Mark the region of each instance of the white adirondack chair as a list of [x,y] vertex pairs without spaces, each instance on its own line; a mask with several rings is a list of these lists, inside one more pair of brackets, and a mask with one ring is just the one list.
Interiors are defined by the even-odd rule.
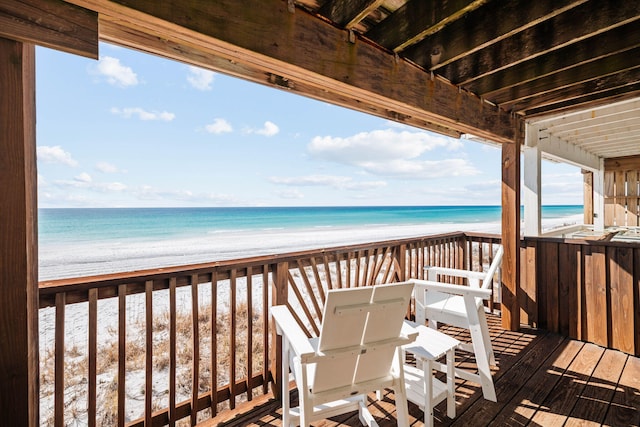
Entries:
[[405,282],[396,284],[334,290],[328,292],[323,313],[323,319],[319,338],[308,338],[295,320],[287,306],[275,306],[271,308],[271,314],[276,323],[277,331],[283,338],[282,374],[288,375],[290,363],[298,389],[300,405],[290,409],[289,398],[289,381],[284,380],[282,393],[283,407],[283,426],[297,425],[309,426],[312,421],[358,410],[361,423],[371,426],[377,425],[366,405],[367,394],[387,387],[394,390],[397,410],[397,422],[399,426],[408,426],[408,413],[400,347],[415,340],[417,333],[414,329],[408,335],[402,332],[403,322],[411,296],[413,284]]
[[[500,245],[488,270],[482,272],[436,267],[424,267],[428,272],[428,280],[421,280],[415,279],[409,280],[415,284],[416,322],[423,325],[428,318],[430,327],[437,329],[438,322],[469,329],[471,338],[471,345],[463,343],[458,348],[475,353],[477,372],[456,368],[456,376],[481,384],[484,398],[491,401],[497,401],[490,366],[495,366],[495,360],[486,319],[483,301],[491,297],[491,289],[493,278],[502,263],[503,249]],[[467,279],[469,286],[442,283],[435,281],[438,274],[447,276],[462,277]]]

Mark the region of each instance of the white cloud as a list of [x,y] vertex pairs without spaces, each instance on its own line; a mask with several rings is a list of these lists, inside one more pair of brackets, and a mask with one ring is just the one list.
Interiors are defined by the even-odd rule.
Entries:
[[94,182],[91,176],[86,173],[81,173],[79,176],[75,176],[73,180],[61,180],[55,181],[55,185],[62,188],[70,188],[81,189],[103,193],[123,192],[127,189],[126,185],[119,182]]
[[121,109],[114,107],[109,111],[114,114],[128,119],[136,115],[140,120],[147,121],[164,121],[168,122],[173,120],[176,114],[165,111],[160,112],[156,111],[147,111],[141,108],[137,107],[132,107]]
[[464,159],[424,160],[418,159],[423,154],[438,148],[457,149],[463,145],[459,141],[422,132],[395,131],[391,129],[368,132],[363,132],[347,138],[331,137],[315,137],[308,146],[308,150],[315,158],[358,167],[371,174],[416,179],[434,178],[449,176],[462,176],[478,174],[478,170],[470,163]]
[[59,163],[74,167],[78,164],[76,160],[73,159],[70,153],[65,151],[59,146],[37,146],[37,160],[47,163]]
[[206,125],[205,128],[207,132],[215,134],[219,134],[232,132],[233,129],[230,123],[224,119],[220,118],[216,118],[213,123]]
[[138,79],[136,74],[130,67],[122,65],[119,59],[108,56],[101,56],[95,69],[98,74],[106,78],[107,82],[115,86],[124,87],[138,85]]
[[97,168],[100,172],[107,173],[116,173],[121,172],[118,167],[110,163],[102,161],[103,162],[98,162],[96,165],[96,170]]
[[279,133],[279,128],[277,125],[270,121],[266,121],[264,124],[263,128],[261,129],[256,130],[255,133],[260,135],[269,136],[267,137],[273,136]]
[[352,177],[324,175],[308,175],[310,176],[294,177],[271,177],[269,180],[275,184],[291,186],[326,186],[338,189],[343,189],[357,191],[374,189],[386,186],[388,184],[383,181],[376,181],[354,182]]
[[199,90],[203,90],[204,91],[212,89],[212,85],[214,78],[214,72],[197,67],[193,66],[188,66],[188,73],[187,80],[191,85],[191,86]]
[[82,183],[87,183],[87,184],[92,182],[92,177],[87,173],[84,172],[79,175],[75,177],[74,176],[74,180]]

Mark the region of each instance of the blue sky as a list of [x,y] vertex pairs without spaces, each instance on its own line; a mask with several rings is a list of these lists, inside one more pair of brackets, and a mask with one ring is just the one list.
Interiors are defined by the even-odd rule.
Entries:
[[[37,47],[37,138],[39,207],[121,207],[397,205],[500,205],[500,149],[464,139],[453,139],[271,88],[108,44],[100,44],[100,60],[91,60]],[[582,204],[582,179],[579,168],[543,161],[543,204]]]

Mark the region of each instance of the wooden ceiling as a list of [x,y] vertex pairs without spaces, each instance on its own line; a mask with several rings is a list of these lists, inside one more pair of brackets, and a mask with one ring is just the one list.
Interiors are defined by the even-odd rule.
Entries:
[[[612,157],[615,153],[640,154],[639,109],[627,100],[640,98],[640,1],[587,0],[459,0],[441,1],[419,0],[175,0],[29,0],[25,3],[74,5],[97,16],[99,39],[185,62],[456,137],[466,133],[497,142],[513,141],[523,122],[539,123],[562,117],[563,122],[587,116],[596,109],[618,102],[615,114],[625,114],[627,122],[624,126],[590,127],[596,131],[587,142],[574,140],[577,134],[563,134],[564,141],[581,144],[581,149],[594,151],[599,157]],[[57,27],[68,36],[77,36],[79,23]],[[615,143],[599,146],[602,135],[613,141],[624,141],[629,146],[621,151]],[[22,20],[44,26],[27,12],[20,12]],[[609,124],[605,118],[599,125]]]

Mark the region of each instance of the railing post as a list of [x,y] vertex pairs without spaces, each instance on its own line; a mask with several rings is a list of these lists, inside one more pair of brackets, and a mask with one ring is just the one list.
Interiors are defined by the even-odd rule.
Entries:
[[[281,400],[282,381],[286,381],[288,373],[282,373],[282,337],[278,335],[277,336],[275,322],[271,321],[271,341],[270,368],[272,377],[274,382],[272,390],[275,398]],[[272,292],[272,306],[287,304],[288,296],[288,262],[282,262],[274,265],[273,271]]]

